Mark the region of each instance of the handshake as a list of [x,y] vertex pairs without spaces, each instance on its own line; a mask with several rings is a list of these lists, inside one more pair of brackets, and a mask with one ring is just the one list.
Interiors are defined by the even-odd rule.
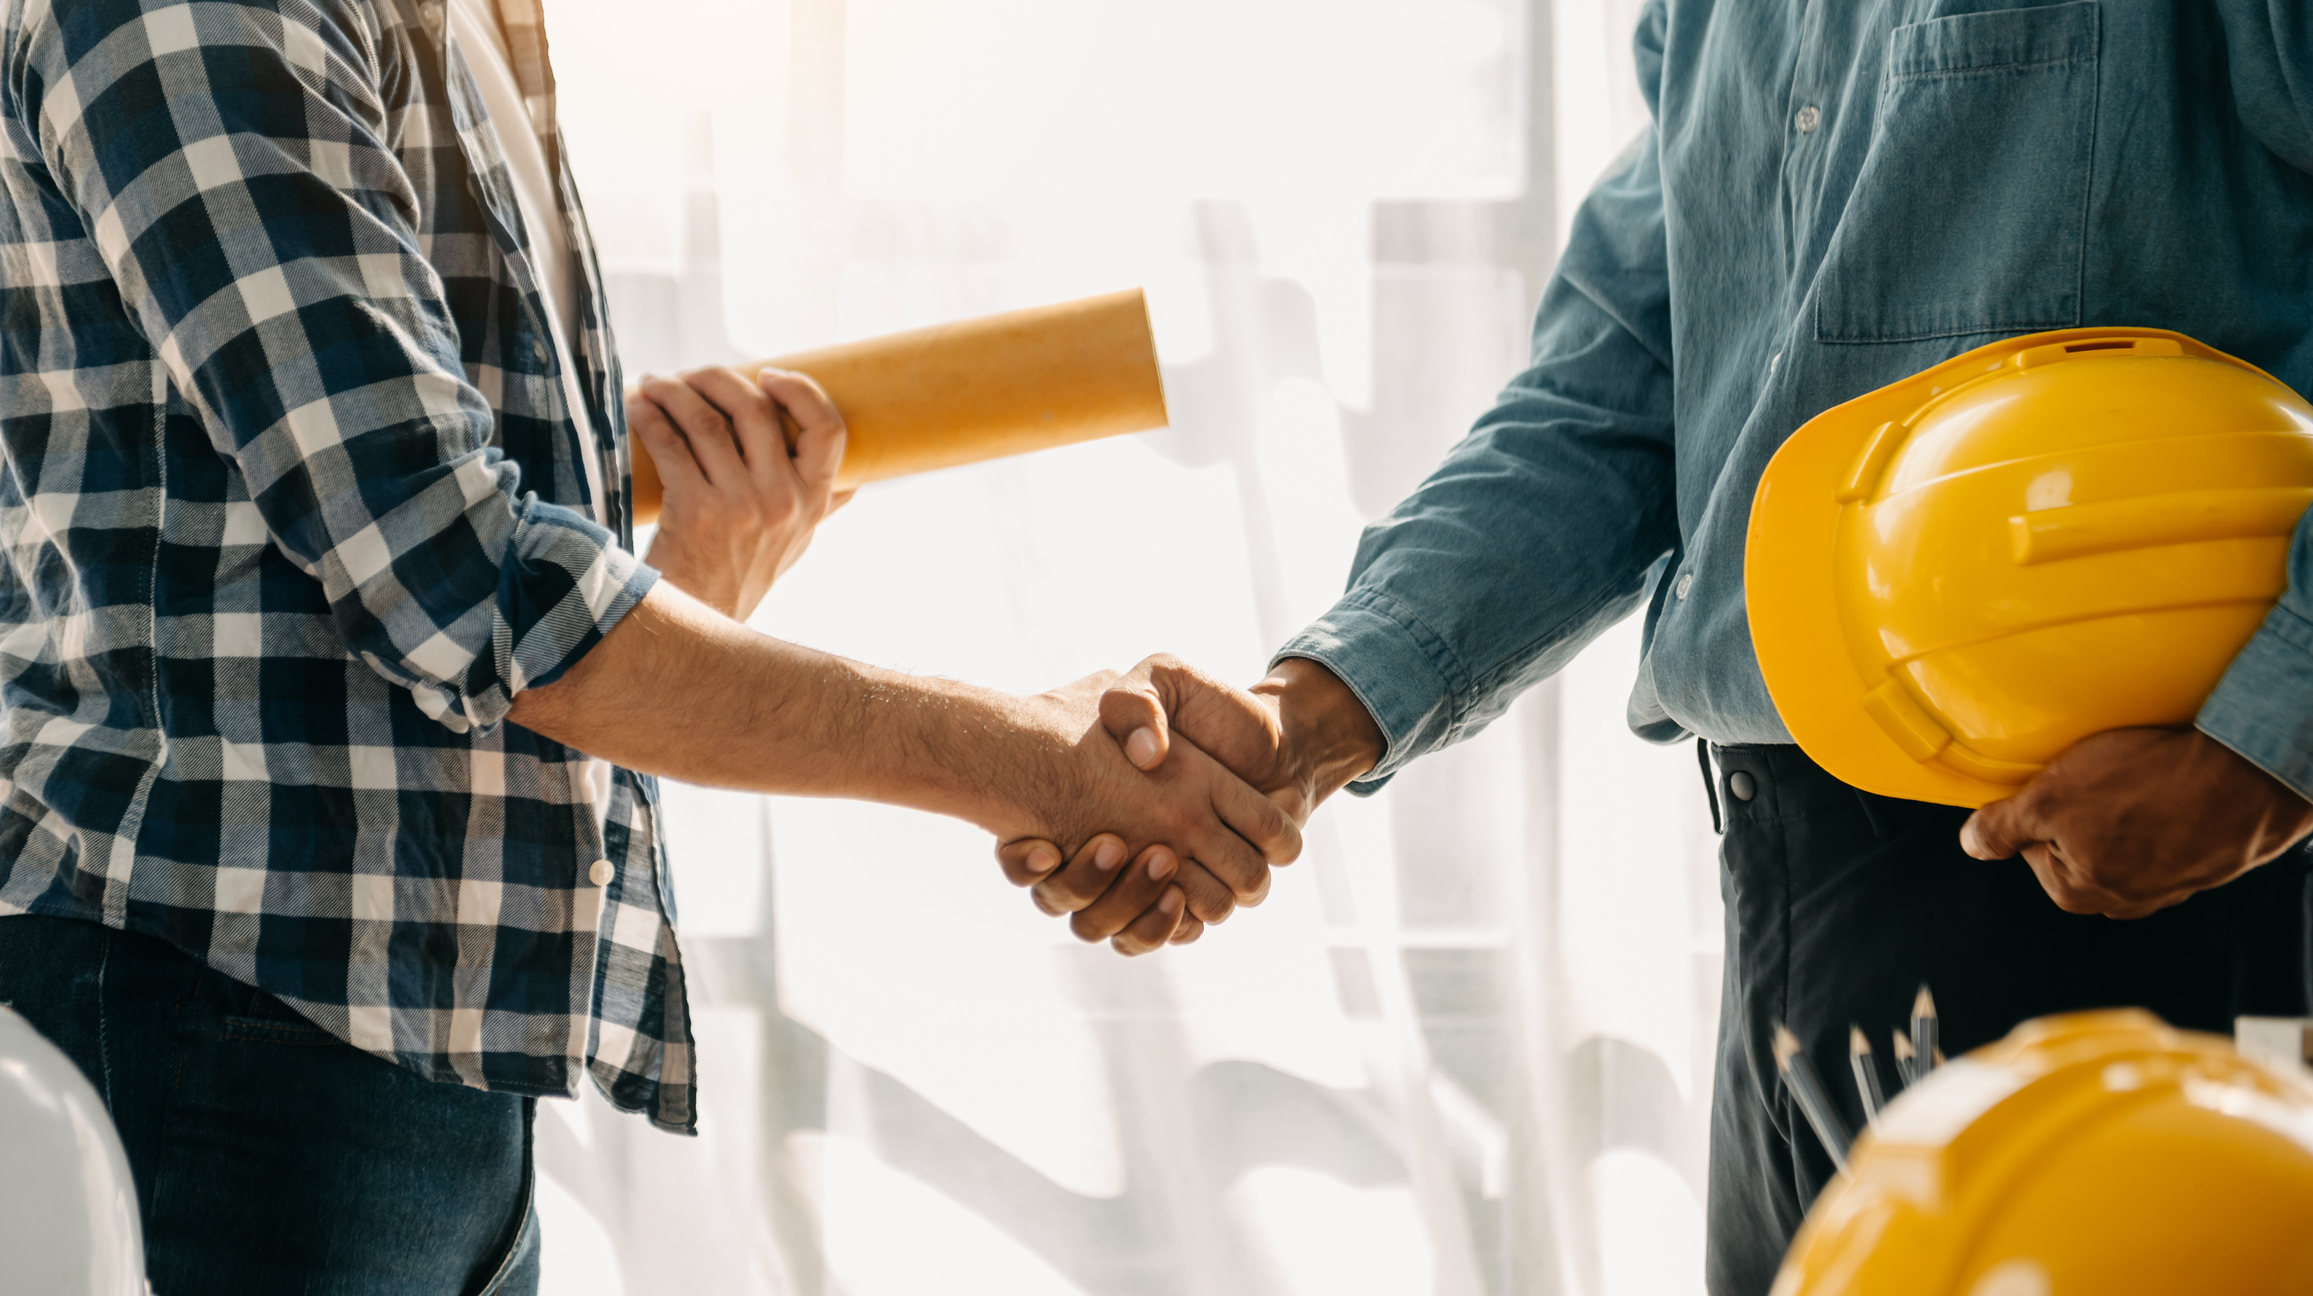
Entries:
[[[644,629],[616,631],[562,683],[523,695],[514,716],[522,724],[637,769],[724,787],[881,801],[962,817],[996,834],[1002,867],[1048,913],[1069,915],[1076,935],[1134,955],[1199,938],[1205,928],[1266,897],[1270,868],[1298,858],[1301,826],[1322,800],[1381,761],[1385,740],[1367,708],[1341,679],[1316,661],[1289,657],[1250,690],[1236,689],[1168,656],[1029,698],[845,662],[693,617],[681,601],[655,591],[632,620]],[[834,489],[849,430],[825,392],[803,374],[704,368],[672,378],[645,376],[627,400],[628,425],[662,480],[663,504],[648,560],[672,585],[724,617],[743,622],[849,493]],[[647,693],[659,699],[648,723],[632,723],[627,699]]]
[[997,815],[998,859],[1009,881],[1026,888],[1045,913],[1070,915],[1072,931],[1086,941],[1108,940],[1126,956],[1193,941],[1240,906],[1257,905],[1268,893],[1271,867],[1292,863],[1301,851],[1300,828],[1325,797],[1377,766],[1385,739],[1363,702],[1328,668],[1310,659],[1286,658],[1250,690],[1234,688],[1174,658],[1157,655],[1123,675],[1107,671],[1031,700],[1033,718],[1015,735],[1027,739],[1022,822]]

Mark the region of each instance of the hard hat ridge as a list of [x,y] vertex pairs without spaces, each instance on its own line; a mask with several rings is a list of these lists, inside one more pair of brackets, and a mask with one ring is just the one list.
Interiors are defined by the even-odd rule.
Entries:
[[2076,740],[2107,728],[2188,722],[2285,587],[2289,537],[2313,494],[2313,406],[2262,371],[2177,333],[2114,327],[2039,334],[1993,343],[1823,413],[1794,433],[1766,468],[1754,499],[1746,560],[1746,599],[1761,670],[1788,729],[1813,758],[1847,783],[1887,795],[1973,806],[2004,797]]

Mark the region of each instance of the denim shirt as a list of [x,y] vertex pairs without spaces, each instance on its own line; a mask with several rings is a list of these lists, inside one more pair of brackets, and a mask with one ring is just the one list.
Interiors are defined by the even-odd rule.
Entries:
[[[1362,537],[1346,597],[1278,653],[1326,663],[1365,701],[1389,740],[1386,758],[1356,789],[1370,791],[1408,760],[1473,734],[1607,627],[1644,604],[1646,646],[1628,716],[1638,734],[1663,743],[1694,733],[1725,744],[1791,742],[1756,666],[1743,599],[1744,535],[1758,477],[1785,437],[1820,411],[2001,337],[2077,325],[2141,325],[2179,330],[2260,366],[2301,393],[2313,380],[2313,7],[2251,0],[2098,0],[2019,7],[1996,0],[1751,3],[1654,0],[1636,34],[1638,75],[1654,120],[1587,197],[1537,313],[1531,361],[1425,484]],[[2303,792],[2313,795],[2313,534],[2299,527],[2287,594],[2200,713],[2200,727]]]

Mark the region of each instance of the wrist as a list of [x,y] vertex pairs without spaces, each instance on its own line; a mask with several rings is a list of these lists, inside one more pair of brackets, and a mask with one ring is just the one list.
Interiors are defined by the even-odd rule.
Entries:
[[742,619],[738,610],[741,593],[738,580],[725,574],[721,579],[710,578],[707,573],[715,570],[714,564],[698,562],[662,528],[644,559],[669,582],[698,601],[735,620]]
[[1268,676],[1249,690],[1273,709],[1280,729],[1280,745],[1297,779],[1314,805],[1378,765],[1387,743],[1377,722],[1349,686],[1324,665],[1307,658],[1289,658],[1277,663]]
[[1070,758],[1076,746],[1065,711],[1046,697],[1014,695],[951,681],[924,679],[894,674],[894,685],[926,693],[907,777],[915,786],[915,807],[967,821],[1007,841],[1026,836],[1063,837],[1065,813],[1079,802],[1081,771]]

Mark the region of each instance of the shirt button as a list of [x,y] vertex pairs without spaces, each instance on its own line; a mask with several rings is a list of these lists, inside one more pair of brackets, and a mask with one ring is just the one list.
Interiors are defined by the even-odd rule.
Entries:
[[1757,793],[1757,786],[1753,775],[1746,771],[1737,770],[1728,777],[1729,792],[1737,801],[1750,802]]
[[1820,120],[1820,112],[1815,105],[1806,105],[1796,115],[1796,127],[1802,133],[1811,133],[1816,130]]
[[1676,583],[1674,590],[1675,599],[1684,600],[1688,597],[1693,583],[1693,574],[1689,572],[1681,575]]
[[614,875],[614,866],[606,859],[598,859],[589,868],[588,877],[595,886],[607,886]]

